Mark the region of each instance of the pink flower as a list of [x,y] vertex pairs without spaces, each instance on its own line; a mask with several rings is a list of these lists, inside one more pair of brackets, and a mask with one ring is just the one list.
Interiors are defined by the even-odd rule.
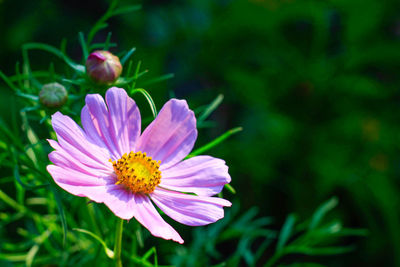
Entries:
[[183,239],[160,215],[154,207],[153,202],[167,215],[180,223],[192,226],[207,225],[224,217],[223,207],[232,205],[229,201],[212,196],[220,192],[225,184],[231,181],[225,161],[209,156],[198,156],[183,160],[193,148],[197,136],[196,121],[194,114],[184,100],[172,99],[165,104],[154,121],[141,134],[141,119],[138,107],[123,89],[113,87],[106,92],[106,104],[99,94],[86,95],[86,103],[81,112],[82,129],[69,117],[57,112],[52,117],[52,124],[59,141],[49,140],[50,145],[56,150],[49,154],[49,158],[54,164],[47,167],[55,182],[62,188],[72,194],[90,199],[99,203],[105,203],[116,216],[128,220],[134,217],[155,236],[183,243]]

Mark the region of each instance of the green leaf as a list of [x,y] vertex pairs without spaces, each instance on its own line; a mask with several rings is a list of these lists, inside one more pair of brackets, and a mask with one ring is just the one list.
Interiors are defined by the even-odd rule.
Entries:
[[232,135],[243,130],[243,128],[241,127],[237,127],[232,129],[231,129],[226,132],[212,141],[205,145],[191,152],[187,157],[188,158],[193,157],[197,155],[199,155],[210,149],[219,144]]
[[22,48],[25,50],[33,49],[42,50],[48,52],[57,56],[61,59],[68,65],[76,71],[81,74],[85,73],[85,67],[82,65],[78,64],[74,62],[70,59],[62,52],[58,49],[49,45],[40,43],[26,43],[28,44],[24,44]]
[[[106,50],[105,47],[106,43],[97,43],[90,45],[89,50],[90,51],[99,49]],[[109,48],[116,47],[117,47],[117,44],[112,42],[108,44],[107,51]]]
[[57,206],[59,213],[62,226],[63,230],[63,246],[65,249],[66,245],[67,233],[68,232],[66,219],[63,207],[62,206],[61,200],[59,195],[56,189],[52,186],[50,186],[51,191],[52,191],[56,201]]
[[222,94],[219,94],[206,108],[199,117],[198,120],[198,122],[201,122],[205,120],[222,102],[224,97]]
[[[135,77],[134,75],[135,79],[133,81],[131,86],[130,87],[131,90],[135,88],[137,79],[138,77],[141,65],[141,61],[138,61],[138,63],[136,67],[135,73]],[[130,71],[128,68],[128,76]]]
[[276,249],[277,251],[281,251],[282,250],[289,239],[292,233],[296,218],[294,214],[289,214],[280,232],[278,240]]
[[113,13],[116,6],[118,2],[117,0],[112,0],[109,7],[105,13],[95,24],[90,31],[88,35],[87,42],[88,46],[90,45],[94,37],[98,31],[108,26],[108,24],[104,21],[106,21],[111,17],[113,16]]
[[6,83],[9,87],[15,91],[19,90],[18,89],[5,74],[1,71],[0,72],[0,76]]
[[12,262],[16,262],[25,261],[27,256],[26,254],[4,254],[0,253],[0,260],[6,260]]
[[20,177],[19,169],[19,165],[16,163],[14,167],[14,177],[17,181],[24,189],[29,190],[36,190],[45,187],[49,186],[50,184],[48,183],[40,185],[33,185],[27,184],[23,182],[22,181]]
[[[128,84],[132,82],[134,82],[140,77],[148,72],[148,70],[146,70],[144,71],[139,73],[134,75],[134,76],[127,78],[121,77],[116,81],[115,86],[120,86]],[[131,88],[134,88],[134,86],[131,86]]]
[[83,60],[86,60],[88,57],[89,56],[88,49],[84,36],[83,32],[79,32],[79,40],[82,50],[83,56]]
[[147,251],[143,256],[142,259],[146,261],[147,261],[148,258],[152,255],[154,255],[154,266],[158,266],[158,260],[157,256],[156,247],[153,247]]
[[236,190],[229,184],[225,184],[225,186],[224,187],[233,194],[236,194]]
[[33,246],[32,247],[27,254],[25,262],[26,266],[28,267],[32,266],[32,265],[34,258],[39,250],[39,246],[40,245],[36,244]]
[[122,7],[118,8],[112,12],[112,16],[114,16],[128,13],[136,11],[141,9],[141,5],[134,5],[130,6]]
[[125,63],[131,56],[135,51],[137,49],[135,47],[131,48],[122,58],[121,61],[120,61],[123,66]]
[[172,73],[168,74],[166,74],[159,77],[155,78],[142,82],[141,81],[141,86],[145,86],[156,83],[173,78],[174,76],[174,74]]
[[17,91],[16,94],[17,95],[30,100],[37,101],[39,100],[39,97],[35,95],[30,94],[26,94],[19,91]]
[[112,36],[112,32],[109,32],[107,36],[106,40],[104,44],[104,50],[108,50],[109,48],[111,37]]
[[310,223],[308,229],[310,230],[314,229],[319,225],[323,218],[326,214],[328,212],[337,206],[338,202],[338,201],[337,197],[332,197],[331,199],[321,205],[317,209],[313,215]]
[[106,255],[111,259],[114,259],[114,252],[110,249],[108,247],[105,242],[105,241],[95,234],[87,230],[78,228],[73,228],[72,230],[87,234],[88,235],[92,237],[101,243],[101,245],[102,245]]
[[352,251],[356,248],[353,246],[334,246],[330,247],[316,248],[309,247],[303,246],[305,247],[287,247],[287,254],[298,254],[296,253],[316,256],[333,255],[347,253]]
[[131,94],[134,94],[138,92],[145,96],[145,97],[149,104],[154,118],[157,116],[157,110],[154,102],[150,95],[145,89],[139,88],[140,89],[136,89],[132,91],[131,90]]

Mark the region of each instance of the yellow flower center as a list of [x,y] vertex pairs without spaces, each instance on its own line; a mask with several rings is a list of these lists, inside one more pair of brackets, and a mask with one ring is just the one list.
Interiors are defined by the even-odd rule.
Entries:
[[160,184],[161,174],[159,170],[160,165],[160,161],[157,162],[150,157],[146,156],[146,153],[138,152],[131,152],[128,154],[125,153],[118,161],[111,161],[118,179],[117,184],[122,184],[134,193],[143,193],[148,194],[154,191],[157,185]]

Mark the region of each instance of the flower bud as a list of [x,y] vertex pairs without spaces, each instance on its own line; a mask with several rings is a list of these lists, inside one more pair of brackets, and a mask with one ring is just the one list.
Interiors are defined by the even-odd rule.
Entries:
[[68,94],[64,86],[56,82],[52,83],[51,83],[43,85],[41,90],[39,94],[39,99],[42,104],[47,107],[52,108],[61,107],[67,101],[68,95]]
[[122,66],[118,57],[107,51],[98,50],[90,54],[86,62],[86,70],[87,74],[91,79],[97,83],[106,85],[111,84],[118,79],[121,74],[122,70]]

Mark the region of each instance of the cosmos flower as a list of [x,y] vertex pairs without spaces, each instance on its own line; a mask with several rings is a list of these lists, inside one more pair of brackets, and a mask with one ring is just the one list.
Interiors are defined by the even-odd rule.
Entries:
[[212,196],[220,192],[225,184],[231,181],[225,161],[209,156],[197,156],[184,160],[193,148],[197,136],[196,121],[194,114],[184,100],[171,99],[163,107],[154,121],[141,133],[141,119],[138,107],[123,89],[113,87],[106,92],[106,104],[99,94],[90,94],[86,96],[86,103],[81,112],[82,129],[69,117],[57,112],[52,117],[52,124],[57,136],[57,140],[47,140],[55,150],[49,154],[49,158],[54,164],[46,168],[59,186],[73,195],[87,197],[93,201],[105,204],[118,217],[128,220],[134,217],[155,236],[183,243],[183,239],[160,215],[153,204],[157,205],[166,215],[183,224],[193,226],[207,225],[224,217],[223,207],[232,205],[228,200]]

